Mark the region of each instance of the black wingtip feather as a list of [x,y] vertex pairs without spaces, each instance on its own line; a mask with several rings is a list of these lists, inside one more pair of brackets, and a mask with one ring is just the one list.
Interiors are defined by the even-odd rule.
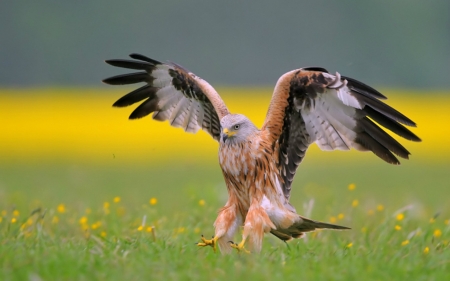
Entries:
[[391,131],[399,136],[411,141],[417,142],[421,142],[421,139],[413,133],[408,129],[394,120],[391,119],[382,114],[375,110],[370,107],[366,107],[363,111],[367,116],[382,126]]
[[367,106],[372,108],[374,110],[398,122],[399,122],[408,126],[416,127],[416,124],[410,119],[398,111],[384,103],[378,100],[370,98],[364,95],[362,95],[356,92],[352,92],[355,94],[359,95],[358,100]]
[[347,80],[349,86],[352,86],[359,90],[363,91],[370,95],[379,99],[386,99],[388,98],[373,88],[355,79],[349,77],[343,76],[341,76],[341,78]]
[[355,140],[355,142],[370,150],[371,151],[380,158],[386,162],[392,164],[396,165],[400,165],[400,163],[398,159],[385,147],[378,142],[366,133],[359,133]]
[[359,121],[359,125],[367,134],[373,138],[383,146],[398,156],[407,159],[410,154],[411,153],[398,142],[369,119],[366,117]]
[[158,99],[156,98],[149,98],[140,105],[133,111],[129,117],[129,119],[138,119],[146,116],[153,112],[158,110]]
[[143,70],[150,71],[154,68],[154,64],[153,64],[146,62],[129,60],[117,59],[113,59],[109,60],[105,60],[106,63],[113,66],[118,67],[130,69]]
[[113,104],[114,107],[125,107],[141,101],[147,98],[153,97],[159,88],[153,87],[152,88],[149,84],[139,88],[133,91],[122,97]]
[[151,78],[148,74],[147,72],[140,72],[136,73],[131,73],[119,75],[107,78],[101,81],[104,83],[111,85],[121,85],[132,84],[142,82],[148,82]]
[[162,63],[156,60],[152,59],[140,54],[134,53],[133,53],[129,55],[131,58],[139,60],[148,62],[154,65],[158,65],[162,64]]

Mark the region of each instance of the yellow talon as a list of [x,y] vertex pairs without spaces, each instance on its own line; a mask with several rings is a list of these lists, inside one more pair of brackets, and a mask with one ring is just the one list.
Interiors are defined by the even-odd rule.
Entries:
[[246,248],[245,250],[244,243],[245,245],[245,239],[243,240],[238,244],[233,242],[234,241],[228,241],[231,243],[231,247],[237,249],[238,253],[242,252],[241,251],[245,253],[250,254],[250,250],[249,252]]
[[214,252],[216,252],[216,248],[218,237],[214,237],[213,235],[212,239],[208,240],[202,235],[201,238],[202,242],[197,243],[196,245],[201,247],[210,246],[213,248]]

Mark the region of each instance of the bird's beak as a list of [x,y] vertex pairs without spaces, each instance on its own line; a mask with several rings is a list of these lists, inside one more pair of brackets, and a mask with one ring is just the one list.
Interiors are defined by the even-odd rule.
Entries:
[[234,135],[237,133],[235,132],[231,132],[227,129],[229,128],[224,128],[222,132],[223,134],[222,139],[224,143],[229,137],[235,136]]

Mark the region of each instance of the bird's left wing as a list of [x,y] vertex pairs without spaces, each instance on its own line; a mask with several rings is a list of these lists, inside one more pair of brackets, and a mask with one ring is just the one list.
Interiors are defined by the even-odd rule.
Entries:
[[162,63],[139,54],[131,54],[130,57],[136,60],[123,60],[119,59],[107,60],[106,63],[115,66],[124,68],[141,70],[141,72],[129,73],[108,78],[103,80],[104,84],[117,85],[132,84],[142,82],[147,84],[133,91],[116,101],[113,106],[118,107],[125,107],[144,100],[131,114],[129,118],[132,119],[141,118],[153,112],[153,119],[161,121],[169,120],[171,125],[175,127],[182,127],[185,131],[195,133],[201,128],[209,133],[214,139],[218,141],[220,136],[220,119],[229,113],[229,112],[223,101],[213,87],[204,80],[177,64],[173,63]]
[[394,155],[407,159],[410,153],[398,142],[377,125],[373,121],[400,136],[412,141],[421,141],[418,137],[401,124],[415,126],[414,122],[393,108],[380,101],[387,98],[374,89],[356,80],[342,76],[329,74],[325,69],[316,67],[294,70],[283,75],[277,82],[265,122],[262,128],[275,148],[275,153],[278,153],[278,168],[283,178],[283,190],[285,197],[289,199],[292,182],[297,168],[302,160],[309,145],[315,142],[323,150],[348,150],[352,148],[362,151],[371,151],[386,162],[393,164],[401,164]]

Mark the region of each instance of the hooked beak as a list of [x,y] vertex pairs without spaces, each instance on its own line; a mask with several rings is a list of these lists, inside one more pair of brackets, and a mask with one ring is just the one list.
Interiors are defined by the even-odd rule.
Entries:
[[222,138],[223,142],[224,142],[230,137],[234,136],[237,133],[235,132],[231,132],[227,129],[229,128],[224,128],[222,132],[223,133]]

